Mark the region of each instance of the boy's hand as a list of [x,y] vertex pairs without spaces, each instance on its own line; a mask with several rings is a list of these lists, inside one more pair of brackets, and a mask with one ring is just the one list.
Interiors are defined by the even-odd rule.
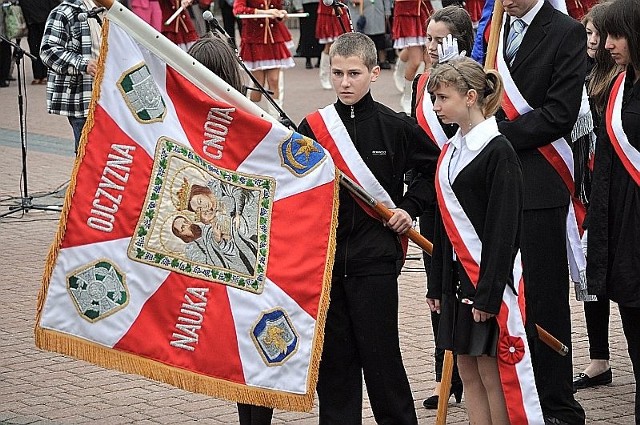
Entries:
[[397,208],[389,210],[394,213],[391,218],[385,223],[390,229],[399,234],[403,234],[407,232],[413,225],[413,221],[410,215],[404,210]]

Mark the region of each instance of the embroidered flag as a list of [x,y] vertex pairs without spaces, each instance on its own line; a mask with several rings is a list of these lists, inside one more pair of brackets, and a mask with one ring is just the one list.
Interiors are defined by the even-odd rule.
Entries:
[[136,373],[189,390],[235,401],[292,410],[311,410],[320,360],[335,244],[338,187],[333,161],[321,145],[274,122],[256,116],[261,110],[117,2],[111,9],[103,30],[103,43],[93,100],[56,238],[50,251],[39,297],[35,334],[37,346],[126,372]]

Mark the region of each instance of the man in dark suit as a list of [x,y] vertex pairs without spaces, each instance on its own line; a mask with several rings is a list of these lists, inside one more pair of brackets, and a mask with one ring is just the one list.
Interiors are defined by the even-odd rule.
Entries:
[[[504,21],[502,54],[499,58],[530,110],[503,119],[499,124],[499,129],[512,143],[522,163],[525,193],[523,229],[521,247],[525,275],[528,320],[543,327],[571,348],[571,330],[569,300],[568,258],[566,248],[566,222],[570,199],[569,190],[552,164],[542,153],[550,144],[570,134],[578,115],[586,70],[586,47],[584,27],[572,18],[558,11],[545,0],[501,0],[507,15]],[[584,410],[572,395],[572,355],[562,357],[535,338],[530,341],[535,378],[546,424],[585,424]],[[522,33],[515,46],[510,45],[518,33]],[[512,100],[513,89],[507,96]]]

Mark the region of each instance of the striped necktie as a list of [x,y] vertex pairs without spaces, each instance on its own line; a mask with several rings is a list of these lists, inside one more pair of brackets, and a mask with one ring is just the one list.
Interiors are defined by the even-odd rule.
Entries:
[[509,34],[505,55],[506,62],[512,65],[514,58],[523,38],[523,34],[526,24],[522,19],[515,19],[511,26],[511,30]]

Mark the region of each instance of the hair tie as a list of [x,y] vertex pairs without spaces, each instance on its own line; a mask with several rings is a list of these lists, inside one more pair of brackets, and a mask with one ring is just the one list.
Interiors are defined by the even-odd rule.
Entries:
[[451,62],[447,62],[446,65],[448,65],[452,67],[461,77],[469,90],[473,89],[473,88],[469,83],[468,81],[458,68]]

